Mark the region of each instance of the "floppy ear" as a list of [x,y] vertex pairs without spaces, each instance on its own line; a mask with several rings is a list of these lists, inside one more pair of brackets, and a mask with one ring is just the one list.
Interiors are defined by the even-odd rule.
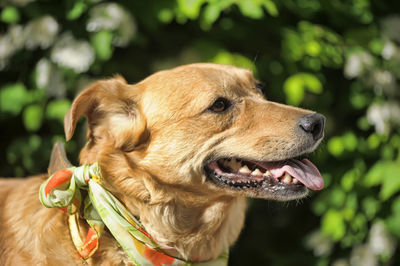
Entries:
[[[142,141],[147,134],[146,129],[146,122],[137,105],[138,93],[137,89],[133,85],[128,85],[121,75],[111,79],[98,81],[91,85],[79,94],[73,102],[71,107],[64,117],[64,125],[65,135],[67,141],[71,139],[73,135],[80,116],[85,116],[88,121],[88,137],[95,141],[111,137],[116,148],[121,148],[125,150],[131,150]],[[107,139],[108,144],[111,140]]]

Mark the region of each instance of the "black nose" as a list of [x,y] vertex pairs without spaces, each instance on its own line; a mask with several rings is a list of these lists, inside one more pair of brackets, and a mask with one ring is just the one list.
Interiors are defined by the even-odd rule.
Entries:
[[326,118],[322,115],[317,113],[313,113],[311,114],[305,115],[299,118],[299,127],[300,127],[302,131],[306,132],[307,134],[311,134],[314,140],[319,140],[323,135],[325,123]]

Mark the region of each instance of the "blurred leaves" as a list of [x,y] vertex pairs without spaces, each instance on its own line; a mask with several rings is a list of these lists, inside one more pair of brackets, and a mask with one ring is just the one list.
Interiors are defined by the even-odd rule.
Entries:
[[379,161],[371,168],[365,177],[364,182],[366,186],[370,187],[378,185],[382,185],[382,187],[379,195],[382,200],[386,200],[396,193],[400,191],[400,163],[391,161]]
[[0,94],[0,108],[1,112],[5,112],[14,115],[20,114],[22,109],[30,100],[30,94],[27,90],[24,84],[19,83],[15,84],[9,85],[2,87]]
[[107,60],[111,58],[113,50],[112,45],[112,39],[113,37],[111,32],[103,30],[94,34],[92,37],[92,44],[97,55],[100,60]]
[[69,100],[65,99],[58,99],[60,100],[55,100],[49,103],[46,109],[46,118],[51,119],[58,120],[63,125],[64,117],[66,113],[70,107],[71,103]]
[[43,117],[43,110],[41,106],[36,104],[35,105],[31,105],[26,108],[25,109],[23,113],[23,122],[26,129],[33,132],[38,130],[40,127],[42,123]]
[[322,93],[323,88],[321,82],[314,75],[307,73],[299,73],[291,76],[284,82],[283,88],[287,98],[287,102],[292,105],[299,105],[302,101],[305,96],[305,92],[307,91],[318,94]]
[[8,6],[1,11],[0,18],[2,22],[10,24],[17,23],[20,19],[20,15],[18,9],[12,6]]
[[337,240],[341,239],[344,235],[346,231],[346,228],[344,220],[343,214],[333,209],[330,209],[322,218],[322,230],[326,235],[331,236],[333,240]]

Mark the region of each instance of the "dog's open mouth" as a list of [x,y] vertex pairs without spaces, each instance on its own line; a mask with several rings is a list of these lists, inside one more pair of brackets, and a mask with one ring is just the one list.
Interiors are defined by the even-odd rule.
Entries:
[[224,158],[208,162],[205,167],[207,177],[217,185],[231,188],[235,190],[245,191],[249,191],[261,197],[269,197],[264,193],[273,193],[277,197],[283,199],[291,199],[304,196],[307,192],[306,187],[313,190],[319,190],[323,188],[324,184],[323,178],[317,168],[307,159],[298,160],[294,159],[272,162],[267,162],[246,160],[235,158]]

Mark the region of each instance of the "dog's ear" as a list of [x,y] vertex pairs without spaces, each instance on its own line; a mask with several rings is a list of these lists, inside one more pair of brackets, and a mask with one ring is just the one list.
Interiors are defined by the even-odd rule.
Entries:
[[127,151],[132,150],[139,144],[144,141],[147,134],[146,129],[146,122],[137,105],[138,91],[134,86],[128,85],[122,77],[118,76],[111,79],[98,81],[87,88],[78,95],[73,102],[71,107],[64,117],[64,125],[65,135],[67,141],[71,139],[73,135],[80,116],[85,116],[88,121],[88,136],[91,141],[97,141],[106,140],[108,144],[111,138],[116,147]]

